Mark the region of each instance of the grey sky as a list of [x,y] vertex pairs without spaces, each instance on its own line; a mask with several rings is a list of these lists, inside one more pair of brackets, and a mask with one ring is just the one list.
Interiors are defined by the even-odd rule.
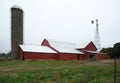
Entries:
[[10,27],[11,29],[10,20],[11,15],[10,10],[10,8],[14,5],[18,5],[23,9],[24,13],[24,43],[29,44],[40,44],[44,38],[46,38],[63,41],[74,42],[76,43],[93,40],[95,32],[95,24],[91,25],[91,20],[94,20],[99,19],[99,28],[101,44],[102,47],[108,47],[113,46],[113,44],[120,41],[120,34],[119,30],[120,26],[120,0],[0,0],[0,11],[1,9],[0,18],[0,29],[1,27],[0,34],[0,52],[7,52],[11,50],[10,45]]

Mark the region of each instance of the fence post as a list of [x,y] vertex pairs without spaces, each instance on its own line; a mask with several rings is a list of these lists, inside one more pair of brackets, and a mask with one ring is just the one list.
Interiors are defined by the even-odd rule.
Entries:
[[114,62],[114,83],[116,83],[116,57],[115,55]]

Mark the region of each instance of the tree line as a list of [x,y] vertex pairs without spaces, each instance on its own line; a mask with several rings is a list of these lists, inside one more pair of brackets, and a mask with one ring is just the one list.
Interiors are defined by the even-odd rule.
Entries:
[[117,57],[115,58],[120,58],[120,42],[116,43],[115,43],[113,47],[103,48],[102,49],[100,52],[107,53],[108,55],[111,59]]

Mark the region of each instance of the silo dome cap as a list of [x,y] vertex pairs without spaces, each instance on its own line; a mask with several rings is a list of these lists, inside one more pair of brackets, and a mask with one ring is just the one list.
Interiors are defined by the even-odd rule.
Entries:
[[14,8],[21,9],[22,11],[22,9],[19,5],[15,5],[11,7]]

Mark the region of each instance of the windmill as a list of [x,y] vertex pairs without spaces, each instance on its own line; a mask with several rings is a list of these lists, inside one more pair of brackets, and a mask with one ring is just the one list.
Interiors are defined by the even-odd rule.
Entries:
[[96,21],[91,20],[91,22],[93,25],[95,21],[96,25],[96,27],[94,39],[94,43],[97,49],[97,52],[99,52],[101,48],[100,41],[99,30],[98,25],[99,27],[98,23],[98,19],[94,20]]

